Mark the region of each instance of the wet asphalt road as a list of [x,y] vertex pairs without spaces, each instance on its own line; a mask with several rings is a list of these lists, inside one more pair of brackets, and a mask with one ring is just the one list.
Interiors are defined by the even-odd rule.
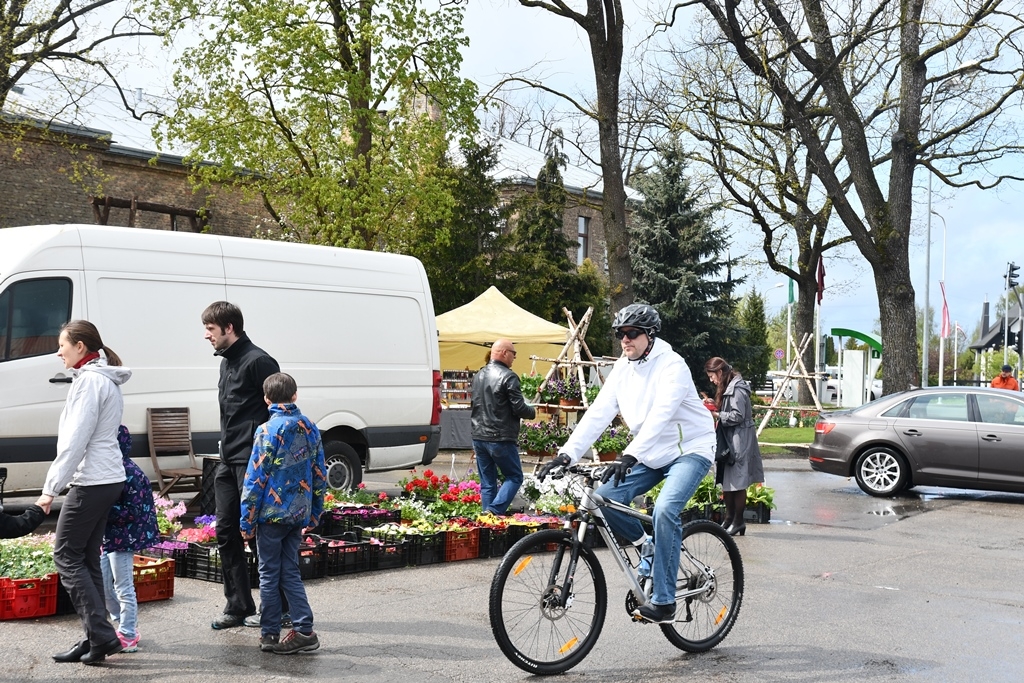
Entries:
[[[1018,681],[1024,679],[1023,640],[1024,598],[1019,577],[1024,566],[1024,496],[924,488],[889,501],[861,494],[854,481],[811,472],[803,459],[766,460],[767,483],[778,491],[771,525],[750,525],[746,536],[738,539],[745,565],[746,591],[736,627],[723,643],[705,655],[689,655],[672,647],[656,627],[630,623],[622,604],[626,586],[609,559],[603,563],[610,583],[609,611],[599,643],[587,659],[558,680],[605,681],[876,681]],[[0,681],[54,680],[269,681],[298,679],[324,681],[516,681],[530,678],[506,660],[493,642],[487,616],[488,589],[497,558],[355,575],[306,583],[323,646],[318,653],[285,657],[258,652],[255,628],[213,632],[208,625],[221,606],[220,585],[177,578],[173,600],[140,605],[141,651],[117,656],[96,667],[53,663],[49,655],[73,644],[81,635],[75,615],[2,623],[5,646]],[[368,487],[392,486],[404,473],[368,475]]]

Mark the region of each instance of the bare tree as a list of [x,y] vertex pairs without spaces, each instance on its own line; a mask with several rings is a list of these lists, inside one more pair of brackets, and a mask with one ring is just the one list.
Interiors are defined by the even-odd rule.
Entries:
[[[990,187],[1008,179],[1020,180],[1013,167],[993,162],[1024,150],[1015,127],[1005,125],[1008,106],[1019,102],[1024,82],[1023,23],[1011,3],[1000,0],[974,0],[958,5],[945,5],[926,15],[923,0],[882,0],[878,2],[811,0],[688,0],[671,7],[663,26],[670,27],[683,8],[703,7],[715,28],[714,40],[726,43],[774,104],[762,113],[773,126],[794,131],[807,167],[821,185],[829,207],[873,270],[886,358],[883,370],[886,392],[897,391],[919,382],[916,348],[915,301],[909,266],[909,238],[913,209],[914,171],[921,164],[948,185]],[[921,125],[925,109],[929,112],[929,125]],[[716,73],[704,75],[707,80],[722,77]]]
[[[595,77],[597,108],[588,113],[597,123],[603,184],[602,197],[602,216],[608,251],[608,270],[613,310],[633,302],[632,272],[629,251],[629,235],[626,224],[625,203],[626,199],[619,134],[619,92],[623,50],[623,14],[620,0],[586,0],[586,13],[574,11],[562,0],[518,0],[521,6],[542,8],[556,15],[572,20],[588,34]],[[589,110],[583,104],[576,104],[580,112]]]
[[0,6],[0,109],[4,108],[13,89],[35,69],[41,69],[50,73],[59,87],[66,91],[67,98],[75,102],[79,96],[80,79],[66,77],[77,67],[100,71],[118,91],[124,108],[140,119],[144,112],[137,112],[134,98],[127,97],[118,82],[114,61],[123,60],[123,54],[113,56],[104,52],[107,47],[123,46],[126,40],[158,35],[148,27],[136,12],[134,3],[117,0],[13,0]]

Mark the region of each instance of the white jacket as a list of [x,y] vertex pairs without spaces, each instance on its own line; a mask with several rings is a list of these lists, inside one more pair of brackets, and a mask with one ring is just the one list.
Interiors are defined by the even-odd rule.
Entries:
[[56,457],[49,469],[43,487],[43,494],[56,497],[69,484],[85,486],[122,482],[127,480],[117,437],[123,414],[123,398],[120,386],[132,376],[128,368],[108,365],[105,353],[101,349],[100,358],[89,362],[80,369],[70,369],[74,377],[59,421]]
[[663,340],[656,338],[651,352],[643,362],[630,361],[625,355],[619,358],[593,404],[586,412],[559,453],[568,455],[575,464],[619,413],[635,437],[623,452],[634,457],[641,463],[655,469],[664,467],[685,454],[697,454],[713,463],[716,442],[713,417],[698,396],[691,374],[684,360]]

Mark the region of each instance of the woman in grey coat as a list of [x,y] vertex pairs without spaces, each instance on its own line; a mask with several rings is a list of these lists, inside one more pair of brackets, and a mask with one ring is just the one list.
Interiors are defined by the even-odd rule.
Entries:
[[730,535],[745,535],[744,511],[746,503],[746,490],[752,484],[764,481],[762,460],[752,415],[751,390],[749,383],[722,358],[716,356],[707,362],[704,369],[710,381],[716,385],[715,408],[712,412],[717,421],[716,481],[721,484],[727,513],[722,525]]

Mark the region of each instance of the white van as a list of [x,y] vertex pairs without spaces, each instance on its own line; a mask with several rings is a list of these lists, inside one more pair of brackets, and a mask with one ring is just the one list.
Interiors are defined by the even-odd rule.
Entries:
[[[241,307],[248,336],[298,381],[300,410],[316,422],[323,435],[330,485],[337,488],[359,484],[363,471],[393,470],[429,464],[437,454],[440,438],[440,363],[434,313],[427,278],[421,262],[408,256],[243,238],[88,225],[52,225],[0,229],[0,466],[8,469],[7,490],[40,489],[55,452],[57,424],[71,378],[55,354],[61,325],[71,319],[89,319],[134,375],[124,386],[124,423],[133,435],[133,457],[152,477],[145,423],[147,407],[190,407],[195,453],[216,455],[219,437],[218,378],[220,360],[204,337],[201,313],[212,301],[227,300]],[[186,466],[185,456],[167,457],[167,468]]]

